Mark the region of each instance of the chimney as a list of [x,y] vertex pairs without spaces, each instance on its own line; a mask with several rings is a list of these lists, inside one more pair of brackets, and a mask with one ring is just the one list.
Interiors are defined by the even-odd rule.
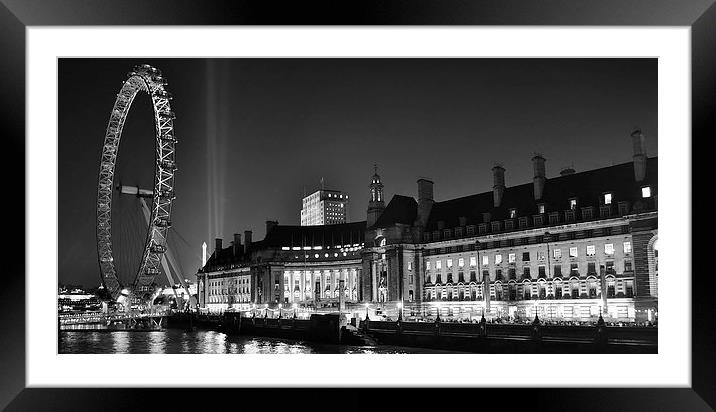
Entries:
[[492,168],[493,174],[493,195],[494,207],[499,207],[501,204],[505,188],[505,179],[504,175],[505,171],[504,167],[498,164]]
[[278,221],[267,220],[265,223],[266,223],[266,235],[268,235],[271,230],[276,226],[278,225]]
[[[220,238],[216,238],[215,241],[215,251],[219,252],[222,248],[222,239]],[[218,258],[218,254],[217,252],[217,256]]]
[[245,244],[244,245],[244,253],[247,254],[249,250],[252,240],[252,231],[248,230],[247,229],[244,233]]
[[233,235],[234,239],[233,244],[233,250],[234,256],[237,256],[239,249],[241,246],[241,234],[235,233]]
[[545,158],[538,154],[537,154],[532,158],[534,173],[533,184],[534,192],[534,196],[535,200],[541,200],[543,195],[544,188],[546,179],[545,166]]
[[641,130],[637,128],[631,134],[633,146],[633,152],[634,174],[636,182],[640,182],[644,180],[646,171],[646,164],[647,160],[644,142],[645,138]]
[[565,167],[567,168],[563,168],[560,172],[560,176],[565,176],[574,174],[577,172],[571,167]]
[[433,195],[433,181],[423,178],[417,180],[418,186],[418,206],[416,224],[420,226],[425,227],[430,214],[431,209],[434,202]]

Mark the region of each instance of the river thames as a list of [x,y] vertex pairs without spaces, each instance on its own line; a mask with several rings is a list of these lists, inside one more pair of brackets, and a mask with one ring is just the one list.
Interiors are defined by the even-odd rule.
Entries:
[[243,354],[382,354],[421,353],[456,353],[452,351],[446,351],[394,346],[358,346],[326,344],[305,341],[243,336],[231,336],[221,332],[206,330],[200,330],[189,332],[179,329],[167,329],[159,331],[61,331],[59,335],[58,353],[63,354]]

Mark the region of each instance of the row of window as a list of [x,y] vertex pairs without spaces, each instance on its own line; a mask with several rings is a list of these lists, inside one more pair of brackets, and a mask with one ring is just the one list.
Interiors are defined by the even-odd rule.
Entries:
[[[601,289],[596,282],[587,282],[582,284],[576,283],[563,285],[559,284],[548,287],[539,284],[527,286],[517,285],[506,285],[502,287],[490,287],[490,296],[491,300],[508,300],[559,299],[601,298]],[[467,300],[483,300],[484,296],[482,287],[442,287],[436,286],[425,289],[425,301],[438,300],[458,301]],[[634,297],[634,284],[632,280],[621,282],[608,282],[606,294],[608,298],[623,297]]]
[[228,279],[216,281],[209,281],[208,284],[209,287],[220,287],[225,286],[227,282],[230,283],[235,283],[240,285],[243,284],[249,284],[251,280],[247,277],[241,277],[243,278],[233,279]]
[[[426,270],[431,270],[433,261],[435,265],[435,270],[442,270],[442,260],[426,261]],[[604,246],[604,254],[608,256],[613,256],[615,252],[615,248],[613,243],[606,243]],[[592,257],[596,255],[596,245],[586,245],[586,256]],[[577,246],[569,247],[569,258],[577,258],[579,254],[579,249]],[[631,241],[624,241],[623,246],[624,254],[629,255],[632,251]],[[554,248],[552,251],[554,259],[561,259],[562,255],[562,248]],[[498,265],[503,263],[503,255],[499,253],[494,255],[494,264]],[[516,253],[507,253],[507,263],[516,263]],[[546,259],[546,252],[541,250],[536,252],[538,262]],[[531,260],[531,252],[522,252],[522,261],[527,262]],[[483,255],[481,260],[484,267],[490,264],[490,255]],[[477,259],[474,255],[469,258],[469,266],[474,267],[477,263]],[[449,258],[444,261],[448,270],[453,267],[453,259]],[[459,268],[465,267],[465,258],[458,258],[457,263]],[[409,261],[409,270],[413,269]]]
[[[509,219],[491,221],[490,213],[483,213],[483,223],[476,225],[460,226],[453,228],[444,228],[444,222],[438,221],[438,230],[424,233],[423,237],[426,242],[444,239],[459,238],[465,236],[473,236],[477,234],[495,233],[505,231],[511,231],[517,229],[525,229],[531,227],[540,227],[546,224],[554,225],[579,221],[590,221],[596,218],[594,207],[590,206],[578,209],[574,208],[564,211],[542,212],[532,216],[525,216],[517,217],[516,210],[511,211]],[[614,212],[611,204],[606,204],[599,207],[599,218],[603,219],[613,217]],[[623,216],[630,213],[630,202],[618,202],[618,215]]]
[[[506,248],[523,245],[538,244],[548,242],[565,242],[578,240],[583,242],[585,239],[612,236],[617,236],[628,233],[630,230],[628,225],[617,225],[619,226],[600,227],[591,229],[572,231],[567,231],[551,234],[547,232],[543,235],[511,238],[495,240],[486,240],[479,243],[479,250],[487,250],[499,248]],[[425,256],[455,253],[478,250],[477,244],[472,242],[467,244],[461,244],[453,246],[447,246],[439,248],[427,248],[424,250]]]
[[[610,260],[600,264],[597,269],[597,262],[587,262],[586,272],[583,273],[587,276],[596,276],[603,273],[607,275],[617,275],[614,261]],[[566,276],[561,264],[556,264],[552,266],[552,272],[548,274],[546,265],[538,265],[537,278],[553,278]],[[442,284],[443,280],[442,273],[432,273],[426,272],[425,281],[427,284],[436,283]],[[569,271],[566,275],[580,277],[582,274],[579,263],[571,263],[569,266]],[[525,265],[522,269],[521,279],[532,279],[531,267]],[[623,262],[623,273],[633,272],[633,263],[630,259]],[[507,280],[517,280],[517,268],[508,268],[507,273]],[[494,279],[499,280],[505,280],[502,269],[496,269]],[[470,272],[468,282],[478,282],[475,270]],[[446,283],[455,283],[453,277],[453,273],[447,273],[446,279]],[[457,278],[457,282],[466,282],[463,272],[458,272]],[[487,270],[483,270],[482,277],[489,277],[491,273]]]
[[[283,246],[282,250],[286,251],[288,250],[292,250],[296,251],[301,250],[316,250],[331,249],[331,246],[328,245],[324,246],[320,245],[318,246],[292,246],[294,247]],[[340,249],[341,252],[346,251],[354,251],[359,250],[365,244],[361,243],[357,244],[337,245],[333,246],[333,249]]]

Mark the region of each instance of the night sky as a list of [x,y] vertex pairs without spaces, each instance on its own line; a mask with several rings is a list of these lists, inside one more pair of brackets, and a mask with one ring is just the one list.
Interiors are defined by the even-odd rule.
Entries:
[[[349,221],[365,220],[370,179],[376,162],[389,201],[394,194],[417,196],[417,177],[428,177],[435,181],[435,197],[438,201],[492,190],[491,168],[497,161],[505,166],[507,186],[530,182],[532,177],[531,157],[538,151],[547,159],[547,177],[557,176],[562,167],[573,166],[578,172],[632,160],[630,133],[637,125],[645,132],[648,156],[657,156],[657,59],[149,59],[59,59],[59,259],[59,282],[93,287],[100,283],[95,236],[96,197],[100,155],[109,114],[126,73],[136,64],[147,63],[161,69],[169,83],[167,88],[174,96],[175,132],[179,140],[177,147],[176,199],[173,210],[174,247],[187,278],[192,279],[201,263],[201,244],[205,240],[211,253],[215,237],[223,237],[227,246],[233,233],[252,229],[254,241],[264,239],[266,219],[298,226],[302,196],[318,188],[323,176],[326,188],[346,191],[350,194]],[[126,121],[115,178],[125,184],[151,188],[153,176],[153,120],[148,95],[139,94]]]

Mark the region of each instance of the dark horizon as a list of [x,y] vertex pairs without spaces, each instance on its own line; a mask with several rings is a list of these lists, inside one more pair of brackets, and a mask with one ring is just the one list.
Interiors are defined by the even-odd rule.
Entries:
[[[168,90],[174,95],[175,129],[178,138],[175,204],[171,221],[183,240],[177,242],[180,265],[191,280],[200,265],[201,242],[205,241],[210,255],[215,236],[229,241],[233,233],[253,230],[255,240],[263,239],[265,220],[278,220],[280,224],[300,225],[301,198],[318,187],[323,176],[329,189],[342,190],[350,195],[349,222],[364,220],[368,202],[368,187],[375,162],[385,186],[386,204],[396,194],[416,197],[418,176],[433,179],[437,201],[488,191],[492,188],[491,166],[498,161],[505,167],[508,187],[532,181],[531,158],[536,151],[547,159],[547,178],[557,176],[562,167],[574,167],[578,172],[630,161],[632,154],[630,134],[635,126],[644,130],[648,156],[657,156],[657,59],[59,59],[59,212],[59,283],[95,287],[100,283],[95,238],[95,201],[100,152],[111,106],[127,72],[136,64],[147,63],[158,67],[168,80]],[[124,184],[151,185],[152,149],[152,114],[147,97],[139,95],[130,112],[123,135],[118,162]]]

